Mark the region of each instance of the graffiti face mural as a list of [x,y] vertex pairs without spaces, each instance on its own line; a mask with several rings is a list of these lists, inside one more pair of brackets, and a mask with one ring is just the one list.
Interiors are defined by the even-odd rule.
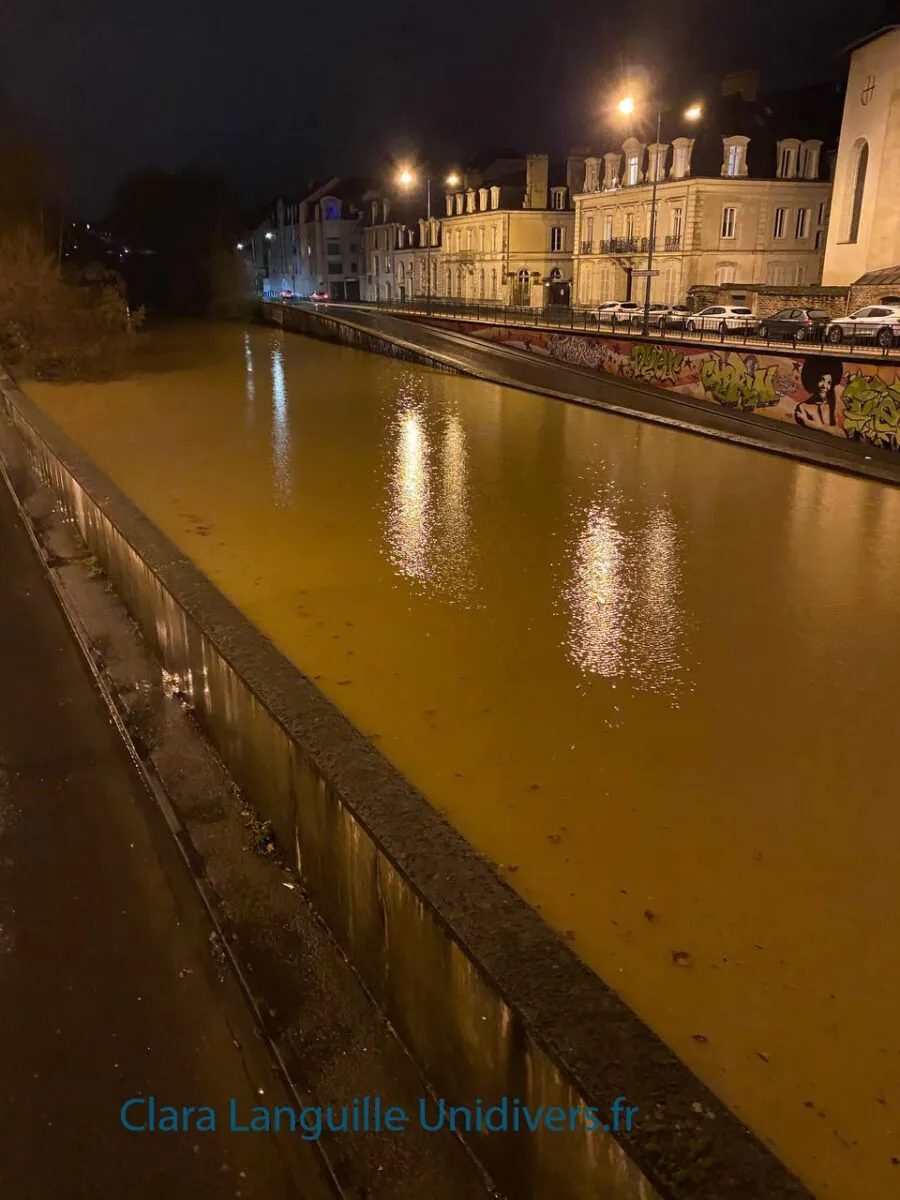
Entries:
[[820,430],[882,448],[900,452],[900,363],[845,364],[841,359],[825,354],[805,356],[641,342],[593,335],[458,322],[444,322],[470,336],[507,345],[572,365],[633,379],[724,407]]
[[843,363],[838,359],[821,356],[807,358],[800,370],[800,381],[807,394],[807,399],[797,403],[794,413],[794,418],[798,424],[809,427],[835,427],[837,423],[837,389],[843,377]]

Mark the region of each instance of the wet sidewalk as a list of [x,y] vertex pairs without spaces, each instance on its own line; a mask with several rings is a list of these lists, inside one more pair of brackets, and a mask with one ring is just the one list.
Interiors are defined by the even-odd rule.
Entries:
[[[127,754],[56,601],[42,566],[0,477],[0,1080],[0,1195],[11,1200],[78,1197],[255,1198],[330,1197],[315,1155],[299,1138],[227,1131],[230,1098],[246,1113],[253,1104],[290,1104],[222,961],[215,934],[167,828]],[[129,1098],[153,1096],[159,1105],[212,1106],[218,1117],[216,1132],[127,1132],[120,1122],[120,1108]]]

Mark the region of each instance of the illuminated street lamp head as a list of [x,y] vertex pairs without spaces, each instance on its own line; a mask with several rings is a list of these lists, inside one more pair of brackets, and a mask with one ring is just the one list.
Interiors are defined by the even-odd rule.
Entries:
[[703,114],[703,108],[699,103],[692,105],[685,110],[684,116],[687,120],[694,121],[699,120]]
[[237,251],[242,251],[244,248],[244,243],[242,242],[238,242],[236,246]]
[[266,240],[273,240],[275,236],[274,232],[268,231],[265,235]]
[[448,187],[453,188],[457,187],[460,183],[460,178],[458,174],[452,171],[447,177],[445,182]]
[[402,169],[398,175],[398,181],[402,186],[407,187],[411,186],[415,181],[415,175],[408,169]]
[[635,110],[635,103],[632,97],[627,96],[620,100],[617,106],[619,113],[626,116],[632,115]]

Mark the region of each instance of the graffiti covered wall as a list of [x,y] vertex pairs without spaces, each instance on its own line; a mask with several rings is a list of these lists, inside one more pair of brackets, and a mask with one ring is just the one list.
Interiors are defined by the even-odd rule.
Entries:
[[775,353],[752,348],[730,349],[668,343],[644,343],[634,339],[458,321],[438,321],[440,325],[470,336],[556,359],[564,363],[648,383],[685,396],[807,427],[894,451],[900,450],[900,363],[847,362],[830,354]]

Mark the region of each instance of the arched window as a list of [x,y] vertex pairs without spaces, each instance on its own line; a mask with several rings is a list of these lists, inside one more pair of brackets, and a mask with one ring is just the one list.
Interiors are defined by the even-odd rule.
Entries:
[[562,276],[559,268],[554,267],[551,271],[549,278],[551,282],[556,282],[560,281]]
[[868,161],[868,144],[864,139],[858,147],[849,225],[847,241],[853,243],[858,242],[859,229],[865,186]]
[[734,263],[720,263],[716,267],[715,280],[718,287],[735,282],[736,267]]
[[519,283],[527,284],[529,279],[529,273],[528,269],[523,267],[519,270],[517,278]]

